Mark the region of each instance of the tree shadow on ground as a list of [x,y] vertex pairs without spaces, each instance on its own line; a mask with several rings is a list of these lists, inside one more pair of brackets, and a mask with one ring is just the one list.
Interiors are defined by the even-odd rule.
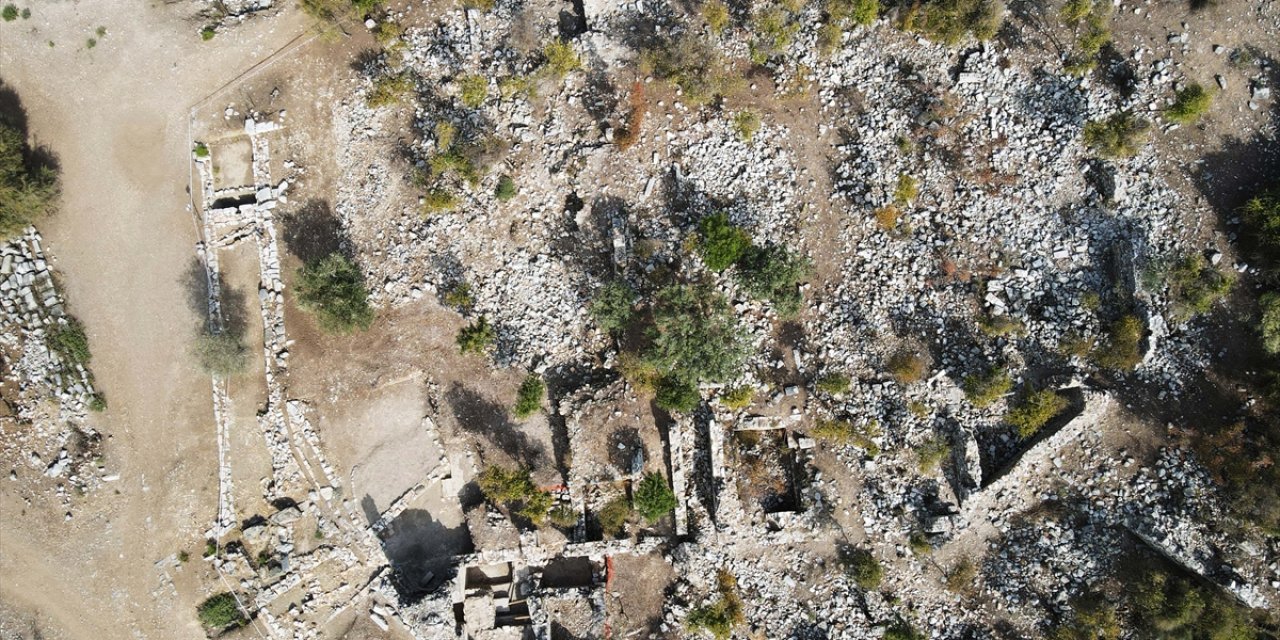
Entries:
[[299,258],[304,263],[312,263],[337,252],[347,257],[352,258],[346,235],[337,216],[333,212],[328,202],[320,199],[311,199],[296,210],[281,216],[283,242],[288,252]]
[[446,581],[455,556],[473,551],[473,543],[465,523],[452,527],[445,526],[424,509],[408,509],[392,521],[382,535],[384,549],[394,573],[394,583],[402,598],[415,599],[431,592],[434,587]]
[[247,333],[250,318],[247,295],[244,290],[230,287],[226,282],[221,273],[217,274],[217,279],[220,302],[220,317],[212,318],[209,303],[210,287],[211,283],[203,262],[198,258],[193,258],[180,279],[180,283],[185,293],[188,306],[199,319],[203,330],[226,333],[241,337]]
[[[0,125],[7,126],[17,131],[25,142],[30,137],[29,124],[27,113],[17,92],[0,79]],[[38,141],[32,141],[24,151],[23,157],[28,169],[33,173],[38,173],[42,171],[51,171],[56,175],[60,168],[60,164],[55,154],[49,148],[39,144]]]
[[530,439],[528,435],[521,431],[520,426],[511,421],[507,407],[455,382],[444,395],[459,429],[481,437],[506,454],[516,462],[535,469],[546,461],[546,453],[542,445]]

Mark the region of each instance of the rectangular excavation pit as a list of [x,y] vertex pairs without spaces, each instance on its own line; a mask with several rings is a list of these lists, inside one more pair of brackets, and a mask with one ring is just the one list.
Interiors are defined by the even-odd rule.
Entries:
[[741,430],[733,432],[727,447],[728,469],[735,475],[740,498],[745,509],[758,509],[765,514],[793,512],[799,509],[796,473],[796,452],[789,447],[787,432],[784,428],[761,430]]

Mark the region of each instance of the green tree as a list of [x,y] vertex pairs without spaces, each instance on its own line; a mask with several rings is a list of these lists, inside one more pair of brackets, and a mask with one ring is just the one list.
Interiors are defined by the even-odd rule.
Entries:
[[322,330],[337,333],[348,333],[358,329],[367,329],[373,318],[373,311],[367,300],[368,294],[362,273],[355,264],[339,253],[335,252],[328,256],[304,266],[298,272],[297,287],[299,304],[316,315]]
[[1176,93],[1174,103],[1164,110],[1164,116],[1170,121],[1182,124],[1190,124],[1200,119],[1208,110],[1212,101],[1212,95],[1199,84],[1193,83]]
[[663,477],[657,473],[649,473],[640,482],[634,492],[634,504],[636,511],[650,523],[654,523],[677,507],[677,498]]
[[843,555],[843,561],[847,571],[857,585],[864,590],[876,589],[880,584],[883,578],[883,569],[880,563],[869,550],[863,549],[847,550]]
[[486,499],[495,504],[506,504],[520,501],[537,490],[527,469],[509,469],[495,465],[490,465],[484,469],[477,478],[477,484]]
[[730,379],[738,372],[746,357],[746,345],[729,304],[723,297],[706,286],[686,285],[671,285],[658,292],[652,309],[653,323],[649,331],[650,342],[644,358],[665,376],[695,384],[705,381],[720,382]]
[[775,245],[764,247],[751,247],[739,261],[737,276],[740,286],[753,297],[771,302],[779,314],[785,317],[794,316],[800,311],[803,301],[798,286],[810,274],[811,264],[807,258],[790,253],[786,248]]

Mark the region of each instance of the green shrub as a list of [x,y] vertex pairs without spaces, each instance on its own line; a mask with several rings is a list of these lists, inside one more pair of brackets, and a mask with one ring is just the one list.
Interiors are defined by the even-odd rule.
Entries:
[[633,307],[636,297],[634,292],[624,280],[614,280],[605,284],[596,295],[589,305],[588,311],[601,330],[611,333],[619,332],[627,328],[633,315]]
[[474,297],[470,285],[465,282],[458,282],[449,289],[443,296],[443,301],[446,306],[452,307],[465,314],[470,312],[474,305]]
[[1181,124],[1190,124],[1200,119],[1209,109],[1213,96],[1199,84],[1193,83],[1176,93],[1174,103],[1163,111],[1164,117],[1173,122]]
[[834,442],[851,444],[864,450],[869,457],[876,458],[881,452],[879,445],[872,439],[880,435],[879,423],[872,421],[860,427],[855,427],[849,420],[840,420],[824,419],[818,421],[810,432],[813,437]]
[[557,79],[563,79],[568,73],[581,67],[582,63],[580,58],[571,44],[557,37],[545,44],[543,48],[543,55],[545,59],[546,67]]
[[75,317],[67,316],[63,322],[54,324],[47,329],[46,338],[46,346],[52,351],[58,354],[60,358],[69,364],[87,365],[91,357],[88,339],[82,324]]
[[685,285],[670,285],[656,294],[652,310],[652,324],[648,332],[649,343],[643,358],[667,378],[673,378],[695,384],[703,381],[718,382],[734,378],[746,357],[746,345],[732,309],[724,297],[705,286]]
[[801,310],[803,301],[799,288],[800,283],[808,277],[811,271],[811,264],[807,258],[793,254],[783,247],[775,245],[764,247],[750,247],[739,261],[736,277],[740,286],[752,297],[771,302],[779,315],[785,318],[795,316]]
[[1068,407],[1068,401],[1054,391],[1045,389],[1028,393],[1005,417],[1005,421],[1016,429],[1020,437],[1028,438],[1034,435],[1050,421]]
[[838,23],[850,22],[856,25],[870,25],[878,18],[881,10],[880,0],[828,0],[824,7],[832,23]]
[[910,31],[917,31],[932,39],[951,45],[958,44],[968,33],[979,40],[989,40],[995,36],[1003,22],[1004,4],[996,0],[927,0],[911,6],[903,17],[903,28]]
[[518,189],[515,182],[511,176],[505,174],[500,177],[495,189],[495,198],[501,202],[509,201],[517,195]]
[[199,604],[197,611],[201,624],[210,630],[219,630],[234,626],[238,627],[246,624],[247,620],[240,610],[234,595],[228,591],[210,597]]
[[883,567],[870,551],[865,549],[846,550],[842,559],[846,570],[860,588],[864,590],[872,590],[878,588],[883,578]]
[[102,392],[95,392],[90,397],[88,406],[91,411],[98,412],[104,412],[108,407],[108,403]]
[[898,177],[894,192],[894,202],[900,206],[905,206],[914,200],[919,195],[919,183],[915,178],[905,173],[901,173]]
[[535,374],[528,375],[518,389],[516,402],[513,411],[516,418],[523,420],[540,410],[546,387],[541,377]]
[[458,83],[460,94],[460,98],[464,106],[473,109],[481,107],[488,95],[488,81],[484,76],[477,74],[465,75],[458,79]]
[[394,49],[397,45],[393,44],[402,37],[404,33],[404,27],[398,23],[390,20],[383,20],[377,24],[374,34],[376,41],[385,49]]
[[9,22],[16,20],[19,16],[19,11],[18,7],[12,4],[6,4],[0,12],[0,17],[2,17],[4,21]]
[[1133,315],[1126,315],[1115,321],[1109,327],[1103,343],[1094,352],[1094,360],[1100,367],[1120,371],[1131,371],[1141,362],[1142,356],[1140,348],[1146,329],[1141,320]]
[[944,438],[935,437],[926,441],[916,448],[919,468],[922,473],[929,474],[938,468],[939,464],[951,454],[951,447]]
[[1218,270],[1211,265],[1200,254],[1192,254],[1176,262],[1167,269],[1166,275],[1175,318],[1183,320],[1206,313],[1211,310],[1212,306],[1228,294],[1234,284],[1234,277],[1229,273]]
[[32,152],[22,132],[0,119],[0,240],[11,238],[21,233],[26,227],[53,212],[59,191],[56,173],[49,167],[27,162]]
[[456,339],[461,353],[466,354],[482,354],[490,348],[496,341],[496,333],[494,329],[489,323],[486,317],[482,315],[474,321],[460,329]]
[[728,6],[722,0],[708,0],[702,4],[701,12],[702,16],[713,34],[720,34],[729,23],[730,17]]
[[207,373],[220,376],[230,376],[243,372],[247,365],[249,352],[247,347],[238,336],[228,331],[217,332],[201,331],[196,340],[194,352],[201,368]]
[[521,505],[517,511],[517,514],[529,520],[534,524],[540,526],[546,521],[549,512],[555,500],[549,492],[535,490],[525,496]]
[[782,54],[792,42],[800,26],[794,15],[780,7],[770,5],[762,8],[752,16],[752,24],[753,36],[749,44],[751,60],[757,64],[763,64],[771,57]]
[[701,257],[708,268],[714,271],[722,271],[737,262],[751,246],[750,237],[744,230],[732,224],[726,213],[716,213],[704,217],[699,223]]
[[373,310],[368,303],[368,292],[365,286],[363,275],[355,264],[339,253],[335,252],[326,257],[303,266],[298,272],[296,288],[300,306],[314,313],[317,317],[321,328],[326,331],[338,333],[367,329],[373,318]]
[[1001,368],[994,368],[981,374],[974,374],[964,377],[963,388],[967,398],[972,404],[979,408],[988,406],[1008,393],[1012,388],[1013,382],[1010,376]]
[[606,535],[617,536],[621,533],[632,512],[630,504],[625,498],[618,498],[609,502],[598,512],[596,516],[602,530]]
[[201,31],[201,37],[203,41],[207,41],[211,40],[215,37],[216,33],[216,29],[212,26],[205,26]]
[[900,384],[910,384],[918,382],[924,378],[928,371],[928,363],[924,355],[914,350],[903,350],[893,354],[888,363],[888,370]]
[[[721,405],[730,410],[739,410],[744,409],[751,405],[756,391],[751,387],[746,385],[726,389],[722,392],[719,398]],[[1278,327],[1276,332],[1280,333],[1280,327]],[[1276,307],[1280,310],[1280,303]],[[1276,339],[1280,342],[1280,336]]]
[[637,512],[650,523],[655,523],[678,506],[676,497],[664,478],[659,473],[649,473],[643,478],[634,491],[634,506]]
[[201,159],[209,158],[210,154],[210,149],[204,142],[197,142],[193,149],[194,156]]
[[1133,156],[1140,150],[1150,126],[1148,122],[1131,114],[1127,110],[1112,115],[1105,120],[1087,122],[1083,129],[1084,143],[1103,157],[1114,158]]
[[1260,306],[1261,310],[1259,327],[1263,340],[1264,350],[1273,355],[1280,354],[1280,293],[1267,293],[1260,298]]
[[495,465],[490,465],[485,468],[476,479],[479,488],[487,500],[495,504],[508,504],[522,501],[528,496],[539,491],[533,483],[529,470],[521,468],[509,469]]
[[1115,640],[1121,637],[1121,630],[1115,605],[1108,596],[1096,591],[1087,591],[1083,594],[1071,599],[1070,604],[1071,613],[1062,623],[1052,628],[1046,636],[1048,640]]
[[436,187],[427,191],[423,198],[422,207],[423,213],[427,215],[449,211],[457,207],[459,198],[448,189],[440,187]]
[[815,388],[819,391],[832,395],[837,395],[847,392],[850,388],[852,381],[849,375],[840,371],[834,371],[824,374],[815,381]]
[[733,117],[733,126],[739,138],[744,142],[750,142],[758,131],[761,125],[760,116],[755,112],[749,109],[737,112]]

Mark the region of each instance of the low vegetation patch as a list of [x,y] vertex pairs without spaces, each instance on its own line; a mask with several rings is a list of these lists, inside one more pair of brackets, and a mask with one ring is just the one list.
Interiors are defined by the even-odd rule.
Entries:
[[911,384],[923,380],[928,371],[928,365],[926,357],[922,354],[913,350],[901,350],[894,354],[888,362],[888,370],[900,384]]
[[1109,326],[1103,342],[1094,352],[1094,361],[1101,367],[1122,372],[1134,370],[1142,360],[1141,345],[1146,329],[1143,323],[1137,316],[1130,314],[1120,318]]
[[477,74],[471,74],[460,77],[457,82],[459,90],[460,100],[465,107],[472,109],[482,106],[488,95],[488,81],[484,76]]
[[581,59],[573,48],[572,44],[561,39],[557,38],[546,43],[542,51],[545,61],[545,68],[558,79],[563,79],[568,73],[582,67]]
[[951,446],[946,440],[940,437],[933,437],[926,441],[916,448],[919,469],[922,473],[929,474],[936,470],[939,466],[951,453]]
[[63,361],[73,365],[87,365],[91,357],[88,339],[82,324],[76,318],[68,316],[61,321],[52,325],[47,329],[46,338],[46,346],[52,351],[58,354]]
[[381,75],[374,79],[372,87],[366,98],[366,104],[371,108],[377,108],[396,105],[414,93],[416,86],[412,77],[406,72]]
[[1001,368],[997,367],[982,373],[965,376],[963,383],[963,388],[967,398],[973,405],[980,408],[988,406],[1009,393],[1013,386],[1012,378]]
[[686,627],[693,632],[707,632],[719,640],[725,640],[731,636],[734,628],[745,622],[742,599],[738,593],[736,578],[728,571],[722,570],[717,574],[717,589],[720,597],[712,603],[693,608],[688,614],[685,621]]
[[363,275],[355,264],[337,251],[328,256],[304,266],[298,270],[296,288],[300,306],[315,314],[321,328],[326,331],[336,333],[347,333],[368,328],[373,318],[373,310],[368,303],[368,294]]
[[1263,340],[1264,349],[1271,355],[1280,355],[1280,293],[1267,293],[1260,298],[1260,315],[1259,330]]
[[[739,410],[744,409],[751,405],[755,395],[755,390],[749,386],[739,386],[727,389],[721,393],[719,400],[722,406],[731,410]],[[1276,339],[1280,343],[1280,336]],[[1280,309],[1280,303],[1276,306]],[[1277,331],[1280,332],[1280,326]]]
[[901,173],[898,177],[894,192],[894,203],[900,206],[904,206],[909,204],[917,198],[919,194],[919,184],[918,180],[906,173]]
[[194,348],[194,353],[201,368],[207,373],[219,376],[229,376],[241,373],[247,367],[249,351],[239,336],[229,331],[220,331],[216,332],[205,330],[198,334]]
[[825,374],[817,379],[814,384],[816,389],[824,393],[832,395],[837,395],[847,392],[850,388],[852,381],[849,375],[843,372],[838,371],[834,371]]
[[597,520],[604,534],[611,536],[619,536],[633,513],[630,502],[626,498],[620,497],[605,504],[596,515]]
[[1233,275],[1215,268],[1199,254],[1193,254],[1176,261],[1167,268],[1165,274],[1175,319],[1183,321],[1210,311],[1213,305],[1229,293],[1235,282]]
[[759,116],[755,111],[749,110],[742,110],[733,115],[733,127],[739,138],[744,142],[751,142],[761,125],[761,121]]
[[809,433],[816,438],[835,442],[851,444],[864,450],[869,457],[876,458],[881,452],[879,445],[873,439],[881,434],[878,422],[873,421],[857,426],[848,420],[824,419],[818,421]]
[[862,590],[872,590],[878,588],[883,578],[883,567],[869,549],[851,549],[842,553],[842,561],[848,574]]
[[741,78],[730,72],[730,68],[716,47],[696,34],[688,31],[680,35],[669,38],[641,52],[641,73],[651,74],[679,88],[685,100],[694,105],[702,105],[735,89],[741,82]]
[[28,145],[22,131],[0,119],[0,239],[9,239],[21,233],[25,228],[50,214],[54,211],[59,190],[57,175],[52,168],[35,160],[33,151]]
[[1110,158],[1131,157],[1138,152],[1145,140],[1150,124],[1145,120],[1137,117],[1127,111],[1121,111],[1101,121],[1090,121],[1083,127],[1083,136],[1085,144],[1103,157]]
[[494,195],[497,200],[501,202],[509,201],[517,195],[518,191],[517,185],[511,176],[505,174],[500,177],[495,189]]
[[916,31],[931,39],[950,45],[958,44],[968,35],[980,40],[988,40],[994,37],[1003,23],[1005,8],[1003,3],[996,0],[927,0],[910,5],[902,19],[902,27],[909,31]]

